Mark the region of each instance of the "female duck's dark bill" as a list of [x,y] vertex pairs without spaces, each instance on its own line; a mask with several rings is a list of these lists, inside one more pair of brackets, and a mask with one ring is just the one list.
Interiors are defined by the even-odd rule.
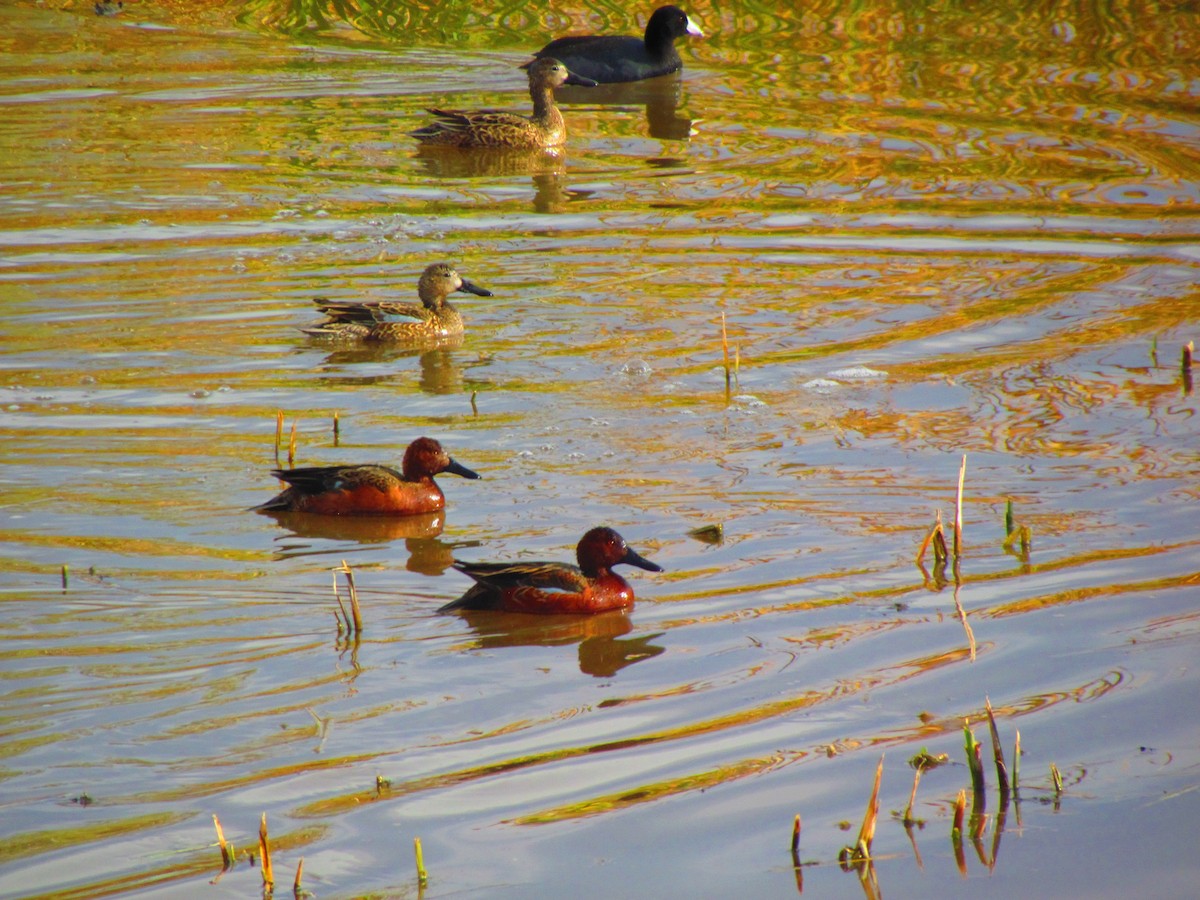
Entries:
[[564,84],[588,87],[593,87],[598,86],[598,82],[593,79],[578,75],[568,70],[568,76]]
[[494,296],[493,292],[477,285],[460,276],[461,284],[456,290],[460,292],[465,292],[484,297],[489,297]]

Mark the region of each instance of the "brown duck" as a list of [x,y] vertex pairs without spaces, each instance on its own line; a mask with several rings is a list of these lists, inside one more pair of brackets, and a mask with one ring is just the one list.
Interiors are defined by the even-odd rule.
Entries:
[[554,89],[565,84],[595,86],[597,81],[572,74],[565,65],[553,58],[541,58],[530,64],[528,70],[530,94],[533,102],[533,116],[528,118],[508,112],[490,110],[472,111],[456,111],[433,108],[428,111],[438,118],[415,131],[411,134],[424,144],[460,147],[483,147],[531,150],[557,147],[565,142],[566,132],[564,120],[554,101]]
[[371,342],[423,342],[462,334],[464,329],[462,317],[458,311],[447,299],[451,293],[464,292],[487,297],[494,296],[491,292],[465,279],[452,267],[444,262],[426,267],[418,282],[418,294],[421,304],[386,301],[336,301],[320,298],[313,300],[327,317],[326,321],[302,330],[310,336]]

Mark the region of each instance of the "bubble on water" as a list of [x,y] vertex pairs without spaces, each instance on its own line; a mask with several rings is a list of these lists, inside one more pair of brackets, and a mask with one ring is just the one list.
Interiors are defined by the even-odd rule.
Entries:
[[825,378],[815,378],[803,384],[803,387],[817,393],[831,393],[841,387],[840,383],[834,380]]
[[628,361],[620,367],[619,373],[626,376],[637,377],[645,377],[650,375],[653,371],[647,362],[641,359],[634,359]]
[[888,373],[881,371],[872,369],[868,367],[859,365],[835,370],[829,373],[829,378],[840,379],[870,379],[885,378]]
[[195,399],[203,399],[210,396],[211,392],[206,389],[200,388],[202,389],[197,389],[190,392],[189,396]]
[[737,395],[732,398],[734,403],[743,408],[750,409],[765,408],[767,403],[753,395]]

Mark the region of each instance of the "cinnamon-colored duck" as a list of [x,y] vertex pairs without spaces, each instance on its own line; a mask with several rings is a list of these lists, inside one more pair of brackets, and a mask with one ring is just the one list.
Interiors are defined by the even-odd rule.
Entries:
[[273,470],[272,474],[290,485],[277,496],[253,509],[260,512],[292,511],[331,515],[417,515],[443,510],[445,497],[433,477],[444,472],[470,479],[480,478],[478,474],[453,460],[436,440],[423,436],[412,442],[405,452],[401,471],[382,465],[354,465]]
[[439,612],[488,609],[540,614],[591,614],[630,607],[635,599],[633,590],[623,578],[611,571],[613,566],[624,563],[659,573],[663,568],[634,552],[616,531],[607,527],[596,527],[587,532],[578,543],[576,552],[578,566],[556,562],[494,563],[469,563],[456,560],[453,567],[474,579],[477,583],[460,598],[442,607]]

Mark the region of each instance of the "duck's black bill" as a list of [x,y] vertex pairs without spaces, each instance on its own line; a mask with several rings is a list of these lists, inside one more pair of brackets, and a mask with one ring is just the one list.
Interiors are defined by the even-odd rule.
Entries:
[[627,564],[633,565],[646,570],[656,572],[660,572],[664,571],[662,567],[644,558],[631,549],[627,549],[626,555],[621,561]]
[[564,83],[570,85],[593,87],[598,85],[597,81],[587,77],[578,75],[569,72],[567,78]]
[[478,296],[487,297],[494,296],[492,292],[473,283],[465,279],[461,279],[462,283],[457,290],[461,292],[467,292]]
[[480,477],[477,473],[458,463],[451,458],[444,471],[453,474],[469,479],[479,479]]

